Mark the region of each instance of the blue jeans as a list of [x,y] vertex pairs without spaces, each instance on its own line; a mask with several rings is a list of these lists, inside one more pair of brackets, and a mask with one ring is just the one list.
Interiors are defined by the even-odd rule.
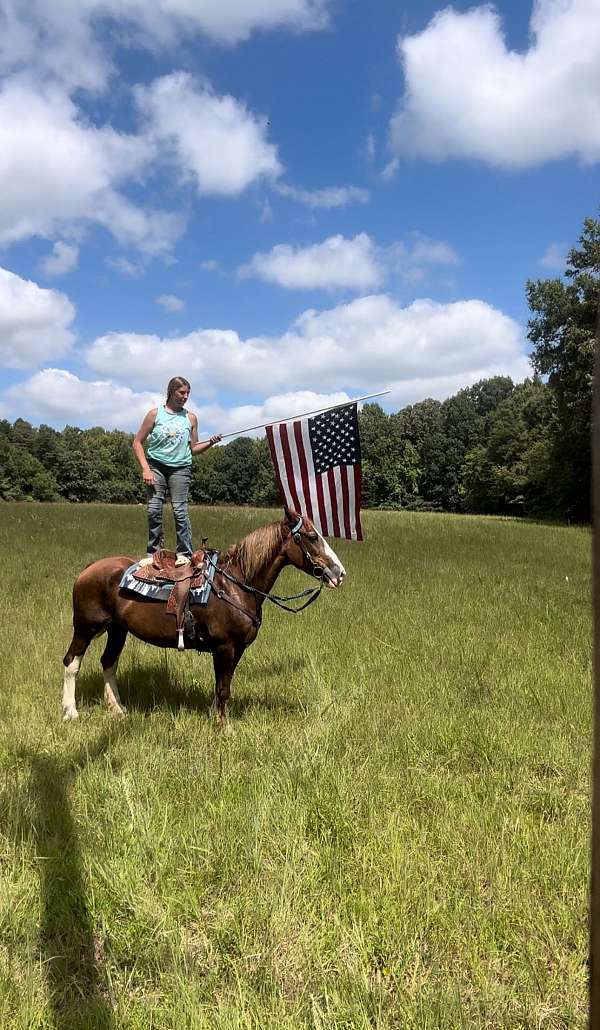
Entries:
[[191,525],[187,508],[192,472],[191,465],[172,467],[151,459],[148,463],[154,475],[156,486],[147,488],[148,494],[148,502],[147,507],[149,532],[147,553],[152,554],[163,545],[163,507],[168,490],[171,501],[175,522],[177,539],[176,550],[178,554],[192,555],[192,542]]

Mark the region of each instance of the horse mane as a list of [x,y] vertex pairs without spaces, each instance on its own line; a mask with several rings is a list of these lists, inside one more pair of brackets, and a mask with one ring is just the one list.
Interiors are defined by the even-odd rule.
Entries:
[[221,553],[220,562],[224,564],[231,563],[237,564],[245,581],[251,581],[270,561],[281,546],[284,536],[281,521],[257,528],[239,542],[230,546],[227,550]]

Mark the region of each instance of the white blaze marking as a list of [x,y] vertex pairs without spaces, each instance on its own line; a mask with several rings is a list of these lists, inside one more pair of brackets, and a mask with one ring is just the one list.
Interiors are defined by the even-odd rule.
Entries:
[[341,579],[345,577],[346,571],[343,565],[337,555],[326,540],[319,534],[318,534],[324,549],[325,554],[331,563],[335,565],[339,573],[339,578]]

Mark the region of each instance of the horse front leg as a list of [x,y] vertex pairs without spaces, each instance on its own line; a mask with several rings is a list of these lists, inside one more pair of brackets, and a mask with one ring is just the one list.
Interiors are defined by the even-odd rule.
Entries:
[[229,699],[231,681],[236,667],[243,652],[237,650],[233,644],[227,643],[217,647],[213,653],[213,663],[215,675],[215,695],[213,703],[213,710],[215,714],[217,728],[225,728],[227,724],[227,703]]

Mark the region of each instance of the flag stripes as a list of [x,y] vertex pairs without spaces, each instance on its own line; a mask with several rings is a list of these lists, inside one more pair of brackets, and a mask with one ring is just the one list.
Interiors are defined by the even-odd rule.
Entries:
[[363,539],[360,517],[361,479],[360,452],[356,435],[356,452],[358,457],[352,464],[344,463],[331,466],[320,472],[316,472],[311,435],[311,419],[303,419],[292,423],[282,423],[266,426],[266,432],[280,493],[286,506],[309,517],[319,531],[325,536],[340,537],[359,540]]

